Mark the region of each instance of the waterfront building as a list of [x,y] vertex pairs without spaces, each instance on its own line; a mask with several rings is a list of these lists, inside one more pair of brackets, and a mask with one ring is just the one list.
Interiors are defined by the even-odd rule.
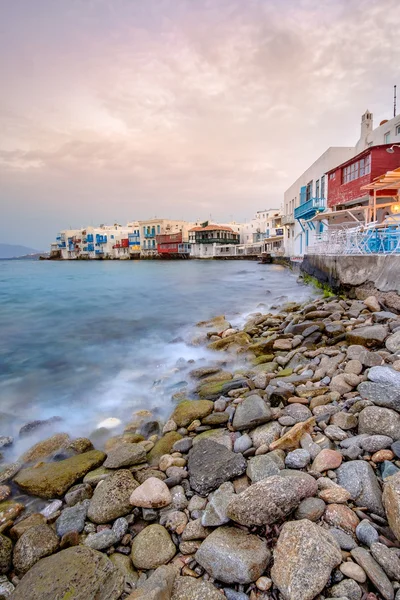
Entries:
[[128,234],[129,255],[131,259],[136,259],[140,258],[141,249],[140,240],[140,229],[139,222],[134,222],[128,223],[128,227],[132,230]]
[[242,244],[253,244],[264,240],[268,238],[283,237],[283,232],[281,218],[282,218],[280,209],[275,208],[268,209],[257,211],[253,219],[243,225],[241,229],[240,242]]
[[191,257],[196,258],[214,258],[217,254],[216,248],[219,246],[229,247],[240,243],[240,234],[236,232],[229,226],[212,224],[206,222],[201,225],[194,227],[189,230],[189,242],[191,246]]
[[139,221],[141,248],[141,255],[144,257],[156,257],[158,253],[157,244],[157,236],[164,235],[170,235],[182,233],[183,244],[188,241],[188,231],[194,224],[179,220],[159,219],[158,218],[143,221]]

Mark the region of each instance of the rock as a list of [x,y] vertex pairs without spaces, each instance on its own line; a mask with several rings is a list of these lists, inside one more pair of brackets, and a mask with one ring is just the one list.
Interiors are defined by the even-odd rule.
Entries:
[[235,440],[234,445],[234,452],[241,453],[245,452],[247,450],[252,447],[252,441],[249,435],[247,434],[243,434]]
[[65,496],[64,500],[68,506],[72,506],[84,500],[92,498],[93,493],[93,489],[90,484],[83,483],[75,486],[72,486]]
[[310,521],[306,520],[286,522],[283,526],[274,551],[274,564],[271,570],[272,580],[286,600],[312,600],[321,592],[327,583],[333,569],[341,563],[342,558],[339,546],[334,538],[327,532]]
[[335,538],[339,545],[341,549],[347,551],[351,550],[357,546],[356,542],[354,540],[353,536],[346,533],[340,529],[334,528],[330,528],[329,531],[334,538]]
[[366,461],[355,460],[343,463],[336,471],[337,477],[337,483],[349,491],[357,506],[367,507],[370,511],[384,517],[384,512],[382,502],[381,490],[374,472],[372,468]]
[[48,419],[42,420],[35,420],[27,423],[20,428],[19,433],[20,437],[31,434],[33,432],[43,427],[62,421],[60,417],[55,416]]
[[148,579],[141,583],[140,587],[133,592],[128,598],[128,600],[171,600],[171,596],[175,579],[178,571],[176,567],[172,565],[162,565],[153,572]]
[[43,559],[36,563],[21,580],[17,586],[13,596],[13,600],[53,600],[57,598],[64,600],[119,600],[123,590],[123,577],[119,571],[105,555],[101,553],[82,546],[65,549],[54,555]]
[[204,439],[193,446],[189,453],[188,466],[191,488],[201,495],[206,495],[217,488],[223,483],[242,474],[246,469],[247,465],[246,461],[242,455],[234,453],[215,441],[208,439]]
[[[337,584],[333,586],[330,590],[330,596],[331,596],[338,600],[361,600],[362,595],[362,591],[360,587],[355,580],[349,579],[345,579]],[[372,600],[371,598],[367,600]]]
[[287,468],[294,469],[301,469],[307,466],[310,462],[311,456],[308,450],[302,449],[297,449],[288,453],[285,459],[285,464]]
[[229,588],[224,588],[224,592],[227,599],[228,600],[249,600],[249,596],[246,594],[242,592],[238,592]]
[[45,506],[46,507],[41,510],[41,514],[47,519],[52,519],[55,514],[59,512],[63,504],[62,500],[54,500],[49,504]]
[[195,579],[192,577],[177,577],[175,580],[171,600],[221,600],[224,598],[221,594],[211,583],[199,579]]
[[375,366],[369,370],[368,375],[368,379],[373,382],[382,384],[386,385],[390,385],[394,387],[398,390],[400,385],[400,373],[391,367],[387,366]]
[[372,312],[376,312],[380,311],[380,305],[378,299],[374,296],[370,296],[364,300],[364,303],[368,309]]
[[[371,456],[371,458],[372,462],[376,463],[380,463],[385,462],[385,464],[390,464],[393,469],[394,465],[390,462],[388,462],[394,460],[394,453],[390,450],[380,450],[376,452]],[[385,472],[385,477],[383,473],[382,476],[384,480],[386,478],[386,474]]]
[[20,459],[23,463],[41,460],[67,448],[71,440],[68,434],[56,434],[45,440],[39,442],[22,455]]
[[388,337],[385,344],[387,349],[393,354],[400,354],[400,331],[398,331]]
[[272,450],[280,449],[285,450],[291,450],[295,449],[299,447],[301,438],[307,433],[311,433],[316,422],[315,417],[312,417],[306,421],[296,424],[286,433],[282,437],[275,441],[270,444],[269,448]]
[[161,456],[170,453],[173,446],[178,440],[182,439],[182,436],[177,432],[173,431],[165,434],[162,438],[157,441],[152,449],[148,454],[148,462],[152,465],[157,465]]
[[297,520],[308,519],[313,522],[318,521],[325,511],[326,506],[324,501],[318,498],[306,498],[301,501],[295,512],[295,517]]
[[316,457],[313,462],[311,469],[314,471],[321,472],[338,468],[342,462],[342,455],[338,452],[334,450],[328,449],[323,449]]
[[159,479],[154,477],[150,477],[143,483],[133,491],[130,497],[130,504],[134,506],[148,508],[161,508],[169,505],[172,501],[171,492],[165,483]]
[[356,416],[352,414],[342,411],[335,414],[333,414],[330,420],[331,425],[337,426],[342,430],[346,431],[357,427],[358,420]]
[[393,410],[387,408],[383,408],[375,406],[368,406],[362,410],[359,416],[358,432],[370,435],[384,435],[392,438],[397,441],[400,440],[400,415]]
[[181,535],[185,528],[188,522],[188,518],[186,514],[181,511],[174,510],[168,512],[160,518],[160,524],[166,527],[168,531],[178,533],[176,534]]
[[0,436],[0,448],[8,447],[9,446],[13,444],[14,440],[14,438],[10,436]]
[[250,458],[248,463],[246,473],[250,480],[254,483],[270,476],[279,474],[280,470],[284,469],[285,465],[279,450],[262,455],[260,455]]
[[22,520],[17,522],[10,530],[10,535],[12,539],[16,540],[20,538],[22,534],[30,528],[37,525],[46,523],[46,518],[42,514],[38,513],[33,513],[27,517]]
[[361,374],[363,369],[363,366],[360,360],[349,360],[345,367],[345,373],[351,373],[357,375]]
[[400,559],[398,555],[394,549],[388,547],[383,544],[379,543],[374,543],[369,547],[373,557],[383,569],[391,580],[400,581]]
[[12,592],[14,591],[15,587],[8,579],[7,577],[3,575],[4,576],[0,576],[0,599],[3,600],[7,600],[12,597],[11,596]]
[[243,402],[238,405],[235,412],[232,425],[235,430],[241,430],[253,428],[272,419],[273,414],[270,408],[260,396],[254,394],[244,399]]
[[391,477],[385,482],[383,494],[383,502],[386,512],[386,516],[390,527],[398,540],[400,540],[400,472]]
[[376,561],[372,557],[368,551],[359,547],[351,550],[351,555],[354,559],[364,570],[371,581],[381,594],[386,600],[393,600],[394,596],[394,591],[391,583],[384,572]]
[[187,427],[190,423],[196,419],[201,419],[213,412],[214,404],[211,400],[186,400],[179,403],[175,409],[171,417],[179,427]]
[[105,479],[115,471],[106,468],[102,466],[89,472],[83,479],[83,483],[93,486],[97,485],[101,481]]
[[171,497],[171,508],[178,510],[184,510],[188,505],[188,501],[186,498],[185,491],[183,487],[179,485],[175,485],[170,489]]
[[330,525],[334,527],[339,528],[349,533],[354,534],[357,526],[359,524],[359,520],[356,514],[347,506],[343,504],[329,504],[326,508],[324,518],[326,522]]
[[125,516],[132,511],[132,506],[130,502],[131,493],[138,487],[138,483],[134,479],[130,471],[126,470],[119,470],[114,473],[96,487],[88,509],[88,517],[95,523],[101,524],[110,522],[119,517]]
[[399,411],[400,409],[400,392],[394,386],[386,384],[371,382],[370,380],[360,383],[357,389],[363,399],[371,400],[375,405],[393,409]]
[[153,524],[144,528],[134,539],[132,543],[131,557],[133,564],[136,568],[141,570],[154,569],[169,562],[176,555],[176,547],[171,538],[167,530],[162,526],[158,524]]
[[268,447],[273,442],[279,439],[282,429],[281,425],[275,421],[266,424],[258,427],[252,430],[249,434],[255,448],[258,448],[264,444]]
[[0,574],[2,575],[6,573],[11,569],[11,565],[13,549],[12,543],[10,539],[4,535],[0,533]]
[[233,484],[230,482],[226,482],[219,487],[214,493],[210,494],[208,500],[209,500],[201,520],[202,525],[208,527],[214,527],[222,525],[229,521],[226,511],[229,503],[235,494]]
[[130,557],[119,553],[120,552],[114,552],[110,557],[111,562],[114,564],[124,577],[125,583],[125,587],[134,588],[138,580],[138,576],[137,572],[133,567]]
[[271,555],[264,540],[233,527],[220,527],[214,531],[204,540],[195,556],[195,560],[214,578],[226,583],[235,583],[246,584],[255,581],[261,576],[269,562]]
[[89,534],[84,541],[85,545],[95,550],[104,550],[119,543],[128,530],[128,523],[125,518],[121,517],[114,522],[112,529],[104,529],[95,533]]
[[363,519],[356,528],[356,535],[358,540],[363,544],[369,547],[374,543],[378,541],[379,535],[376,529],[372,525],[369,520]]
[[361,448],[370,453],[374,453],[378,451],[389,447],[393,443],[393,439],[391,437],[383,435],[372,435],[361,439],[360,444]]
[[351,391],[353,386],[349,384],[346,380],[346,374],[341,373],[333,377],[330,383],[330,387],[331,391],[336,392],[337,392],[341,395],[345,394]]
[[209,425],[214,426],[223,424],[228,422],[229,420],[229,413],[227,412],[214,412],[202,419],[201,423],[203,424],[201,425]]
[[83,531],[88,510],[89,504],[89,500],[84,500],[84,502],[78,503],[71,507],[65,508],[56,522],[56,531],[58,536],[61,537],[70,532],[76,532],[80,533]]
[[400,458],[400,441],[396,441],[391,445],[391,449],[396,457],[399,458]]
[[283,411],[282,414],[286,416],[290,417],[294,420],[293,424],[303,422],[307,420],[313,416],[309,408],[308,407],[298,403],[294,403],[286,406]]
[[20,537],[15,546],[13,554],[13,564],[18,573],[24,574],[36,564],[39,560],[52,554],[58,550],[59,542],[57,535],[49,525],[43,524],[32,527],[29,529]]
[[205,539],[212,531],[212,529],[204,527],[201,522],[201,519],[197,519],[189,522],[186,526],[182,534],[182,541],[188,541]]
[[391,477],[399,472],[399,468],[396,466],[391,462],[387,460],[385,460],[381,465],[381,472],[383,481],[385,481],[390,477]]
[[74,483],[83,478],[86,473],[102,464],[106,455],[102,452],[97,450],[93,450],[58,462],[51,463],[47,463],[21,470],[17,475],[14,480],[22,490],[29,494],[38,496],[42,498],[52,498],[62,496]]
[[371,326],[367,326],[354,329],[346,333],[346,338],[348,343],[351,344],[361,345],[369,348],[370,347],[381,346],[387,337],[388,331],[387,327],[383,325],[373,325]]
[[125,467],[129,467],[144,462],[146,459],[146,452],[144,448],[141,444],[131,443],[124,443],[126,444],[121,444],[114,447],[108,452],[107,457],[104,463],[104,467],[112,469],[117,469]]
[[317,482],[310,476],[301,472],[298,477],[291,476],[287,477],[277,475],[261,480],[233,498],[228,506],[227,513],[231,519],[245,526],[271,524],[283,518],[299,505],[302,499],[315,495],[317,488]]
[[333,486],[335,487],[328,488],[321,491],[319,495],[322,500],[327,503],[333,503],[337,504],[344,503],[351,499],[351,494],[344,488],[340,486]]
[[187,438],[183,438],[174,443],[172,450],[175,452],[187,453],[191,448],[193,444],[193,442],[192,438],[188,437]]

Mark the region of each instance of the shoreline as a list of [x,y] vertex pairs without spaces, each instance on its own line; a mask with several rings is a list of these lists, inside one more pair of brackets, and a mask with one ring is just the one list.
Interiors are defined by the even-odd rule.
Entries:
[[[213,364],[194,368],[191,377],[198,399],[186,400],[181,392],[175,395],[176,408],[162,427],[143,410],[122,434],[107,439],[104,451],[94,450],[91,440],[58,434],[33,446],[25,455],[23,463],[11,466],[0,474],[1,556],[5,556],[0,592],[17,584],[12,598],[46,600],[68,593],[68,598],[192,599],[201,598],[310,600],[322,592],[325,597],[357,597],[373,592],[391,600],[400,586],[397,582],[400,577],[400,502],[396,495],[400,487],[400,426],[400,401],[395,398],[400,385],[400,316],[384,311],[375,297],[362,302],[333,297],[315,299],[307,304],[286,303],[279,312],[255,315],[240,329],[235,329],[221,316],[203,324],[210,350],[217,351]],[[10,482],[26,493],[50,502],[42,512],[30,515],[6,493]],[[79,589],[72,592],[69,565],[80,578]],[[108,596],[96,595],[107,571]],[[230,370],[237,357],[247,357],[245,367]],[[96,581],[88,577],[89,569],[96,569]],[[45,579],[50,587],[45,593],[40,585]]]

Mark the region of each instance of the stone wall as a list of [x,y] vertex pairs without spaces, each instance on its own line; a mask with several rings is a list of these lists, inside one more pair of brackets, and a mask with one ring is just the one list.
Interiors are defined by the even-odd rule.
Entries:
[[390,309],[400,311],[400,255],[329,256],[311,255],[306,255],[301,266],[302,271],[316,278],[323,283],[327,283],[336,291],[342,291],[354,298],[364,299],[373,293]]

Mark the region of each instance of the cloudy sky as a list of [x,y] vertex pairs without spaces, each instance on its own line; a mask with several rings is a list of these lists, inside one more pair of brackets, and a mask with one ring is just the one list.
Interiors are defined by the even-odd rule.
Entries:
[[248,220],[254,211],[281,204],[285,188],[330,145],[354,145],[359,136],[360,117],[367,107],[374,113],[375,123],[392,116],[392,85],[400,83],[399,0],[0,0],[0,242],[20,243],[44,250],[60,228],[161,216],[187,219]]

